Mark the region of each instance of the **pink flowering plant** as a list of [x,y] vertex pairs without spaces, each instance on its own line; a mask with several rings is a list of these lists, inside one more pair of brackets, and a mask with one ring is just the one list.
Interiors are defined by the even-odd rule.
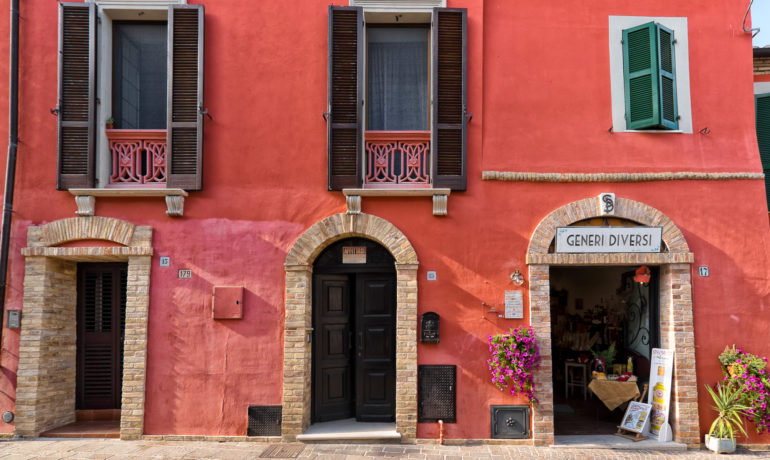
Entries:
[[742,394],[740,403],[747,407],[745,414],[746,418],[755,423],[758,434],[770,430],[770,409],[767,405],[770,401],[770,382],[768,378],[767,357],[761,358],[734,346],[732,348],[728,347],[720,354],[719,359],[722,365],[724,374],[723,382]]
[[487,362],[491,375],[492,382],[502,391],[510,387],[510,394],[514,395],[518,393],[525,394],[533,405],[539,402],[534,394],[533,372],[540,367],[540,356],[534,331],[530,326],[522,326],[502,334],[490,335],[488,339],[490,357]]

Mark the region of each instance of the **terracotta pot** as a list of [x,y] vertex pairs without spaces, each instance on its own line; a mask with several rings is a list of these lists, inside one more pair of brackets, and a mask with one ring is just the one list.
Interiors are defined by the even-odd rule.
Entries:
[[114,127],[113,123],[106,123],[106,129],[113,129]]
[[736,449],[736,444],[735,439],[710,437],[707,433],[704,437],[704,441],[707,448],[712,451],[716,453],[733,453]]

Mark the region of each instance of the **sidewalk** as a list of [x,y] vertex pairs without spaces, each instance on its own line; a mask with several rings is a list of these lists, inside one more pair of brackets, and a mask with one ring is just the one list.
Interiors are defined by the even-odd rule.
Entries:
[[[278,444],[234,442],[154,441],[123,441],[112,439],[48,439],[9,441],[0,441],[0,460],[35,459],[229,459],[235,460],[275,458],[320,459],[350,460],[364,458],[399,458],[437,460],[532,458],[545,459],[607,459],[725,459],[706,450],[677,452],[632,451],[487,445],[469,446],[442,446],[431,444],[402,445],[398,444]],[[754,452],[740,450],[727,458],[734,459],[770,459],[770,452]]]

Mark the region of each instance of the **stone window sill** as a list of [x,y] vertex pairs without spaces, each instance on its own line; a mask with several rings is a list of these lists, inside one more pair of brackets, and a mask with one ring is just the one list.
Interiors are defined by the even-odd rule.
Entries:
[[73,188],[68,191],[75,196],[75,200],[78,208],[76,214],[82,216],[93,216],[95,208],[95,197],[124,197],[128,198],[143,197],[165,197],[167,208],[166,215],[174,217],[181,217],[183,214],[184,198],[189,195],[185,190],[176,188]]
[[367,189],[343,189],[343,193],[346,197],[347,209],[348,214],[361,214],[361,198],[365,196],[370,197],[412,197],[433,196],[433,215],[438,216],[447,216],[447,211],[448,197],[452,190],[448,188],[419,188]]

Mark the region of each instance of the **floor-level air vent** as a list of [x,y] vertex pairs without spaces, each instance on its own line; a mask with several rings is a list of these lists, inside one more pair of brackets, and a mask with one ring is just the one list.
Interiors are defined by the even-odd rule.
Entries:
[[247,436],[281,436],[282,406],[248,406],[248,423]]
[[491,438],[513,439],[526,438],[530,438],[530,410],[529,406],[523,405],[493,405],[491,408]]
[[418,370],[418,405],[419,409],[418,422],[422,423],[443,421],[447,423],[456,423],[456,365],[419,365]]

